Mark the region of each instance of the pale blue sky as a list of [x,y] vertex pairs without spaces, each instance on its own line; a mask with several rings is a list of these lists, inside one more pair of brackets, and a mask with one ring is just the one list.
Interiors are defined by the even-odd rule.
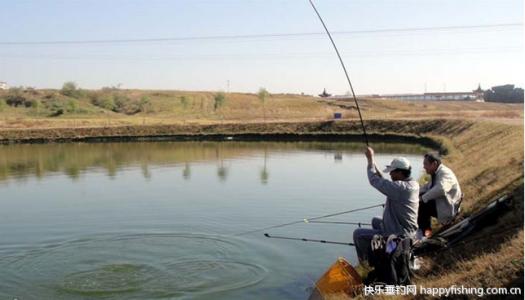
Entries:
[[[12,44],[21,42],[83,41],[198,37],[323,32],[323,28],[307,0],[186,0],[172,1],[150,0],[86,0],[82,1],[64,0],[0,0],[0,81],[6,81],[12,86],[33,86],[39,88],[60,88],[63,82],[73,80],[86,89],[120,84],[125,88],[198,90],[226,90],[229,79],[231,91],[254,92],[263,85],[271,92],[317,93],[326,87],[329,92],[341,94],[349,90],[345,78],[333,49],[326,35],[166,41],[161,42],[53,44]],[[461,91],[473,89],[480,83],[485,87],[507,83],[523,86],[524,40],[522,25],[469,28],[480,25],[522,24],[523,20],[523,1],[519,0],[398,0],[317,0],[317,7],[331,31],[347,66],[357,94],[417,92],[432,91]],[[437,27],[457,27],[445,29],[338,34],[334,32]]]

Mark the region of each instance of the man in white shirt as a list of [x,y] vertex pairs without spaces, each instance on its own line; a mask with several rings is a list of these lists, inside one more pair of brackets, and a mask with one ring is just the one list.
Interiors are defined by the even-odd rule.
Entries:
[[454,173],[442,163],[439,155],[433,153],[429,153],[424,156],[423,166],[427,174],[431,175],[431,180],[420,188],[420,200],[418,214],[419,235],[430,237],[432,233],[431,228],[431,218],[435,216],[442,225],[451,221],[458,212],[459,206],[461,200],[462,194],[458,181]]

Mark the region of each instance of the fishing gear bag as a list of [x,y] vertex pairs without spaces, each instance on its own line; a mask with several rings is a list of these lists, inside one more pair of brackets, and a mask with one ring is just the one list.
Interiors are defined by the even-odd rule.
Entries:
[[412,257],[412,239],[402,236],[390,235],[387,240],[381,235],[375,235],[372,239],[368,257],[369,263],[375,269],[368,274],[366,281],[368,283],[381,283],[391,285],[407,285],[411,284],[411,278],[412,272],[410,268],[410,261]]

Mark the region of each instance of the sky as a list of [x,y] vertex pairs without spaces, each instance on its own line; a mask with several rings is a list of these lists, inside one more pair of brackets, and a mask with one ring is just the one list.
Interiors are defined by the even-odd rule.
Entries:
[[[60,88],[65,81],[74,81],[82,88],[93,89],[117,85],[129,89],[202,90],[210,91],[255,92],[263,86],[271,93],[295,93],[318,94],[325,88],[332,94],[346,94],[350,89],[334,50],[318,18],[307,0],[53,0],[0,0],[0,80],[12,86],[29,86],[39,88]],[[469,91],[481,84],[482,88],[509,83],[524,87],[524,61],[523,0],[316,0],[316,5],[330,31],[346,65],[356,94],[376,94]]]

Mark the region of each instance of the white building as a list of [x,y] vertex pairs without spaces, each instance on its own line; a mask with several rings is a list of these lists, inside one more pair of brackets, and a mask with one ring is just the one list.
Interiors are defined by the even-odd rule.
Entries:
[[1,82],[0,80],[0,90],[7,90],[9,88],[6,82]]
[[465,101],[469,101],[484,102],[483,95],[484,92],[479,85],[478,88],[470,92],[440,92],[417,94],[397,94],[375,95],[371,98],[384,98],[388,99],[409,100],[428,100],[441,101],[446,100]]

